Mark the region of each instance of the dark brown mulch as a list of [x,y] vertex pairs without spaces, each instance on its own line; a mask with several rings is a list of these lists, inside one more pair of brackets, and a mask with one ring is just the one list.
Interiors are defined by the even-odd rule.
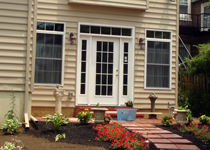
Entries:
[[48,128],[46,128],[46,122],[38,122],[36,125],[38,129],[32,129],[26,132],[29,134],[39,138],[45,138],[52,142],[55,142],[55,138],[57,134],[61,134],[65,133],[66,137],[65,139],[59,140],[59,142],[63,142],[71,144],[78,144],[92,146],[105,147],[103,148],[110,149],[111,147],[111,142],[103,142],[95,140],[96,134],[97,136],[97,131],[92,129],[93,128],[91,127],[96,125],[91,123],[87,124],[74,123],[70,123],[67,125],[61,126],[60,130],[55,132],[51,127],[50,123]]
[[[175,134],[177,134],[181,136],[185,139],[189,140],[189,141],[193,142],[193,144],[200,148],[202,150],[210,150],[210,143],[206,141],[198,140],[195,136],[194,134],[180,132],[178,128],[181,126],[179,125],[176,124],[172,125],[168,126],[170,127],[165,127],[161,125],[157,125],[155,126],[163,129],[168,130],[174,133]],[[203,126],[204,125],[200,125],[199,123],[199,128],[202,128]],[[207,129],[210,131],[210,128]]]

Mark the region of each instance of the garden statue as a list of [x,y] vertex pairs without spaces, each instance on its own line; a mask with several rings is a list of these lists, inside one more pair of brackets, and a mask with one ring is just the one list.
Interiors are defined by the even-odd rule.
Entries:
[[62,115],[61,110],[61,105],[62,99],[64,95],[65,90],[63,90],[57,83],[56,88],[53,93],[53,94],[55,98],[55,114],[57,112],[61,115]]
[[[151,112],[154,112],[155,110],[155,101],[158,97],[154,94],[156,93],[151,93],[153,94],[150,94],[148,98],[150,99],[151,103]],[[155,114],[150,114],[149,117],[149,119],[153,119],[157,118],[157,115]]]

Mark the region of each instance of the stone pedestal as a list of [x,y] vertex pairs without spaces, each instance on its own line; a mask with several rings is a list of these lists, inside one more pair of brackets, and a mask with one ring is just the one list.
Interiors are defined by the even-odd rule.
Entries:
[[[172,103],[168,102],[169,116],[174,116],[174,115],[175,104],[170,104]],[[174,118],[175,118],[176,117],[174,117]]]
[[176,119],[176,123],[179,124],[186,122],[187,124],[188,120],[186,117],[187,111],[188,110],[179,110],[175,109],[175,110],[177,113]]
[[175,106],[169,106],[169,116],[174,116],[173,111],[174,113]]
[[[151,103],[151,112],[155,112],[155,102],[158,97],[156,97],[155,93],[151,93],[153,94],[150,94],[148,98],[150,99]],[[157,115],[155,114],[150,114],[149,117],[149,119],[157,119]]]
[[104,119],[105,111],[109,110],[106,108],[92,108],[90,109],[94,111],[94,113],[95,123],[98,124],[100,124],[104,122]]
[[55,90],[54,91],[53,96],[54,94],[55,100],[55,113],[58,112],[61,116],[62,114],[61,106],[62,100],[62,99],[64,95],[65,90],[64,90],[58,85],[57,85]]

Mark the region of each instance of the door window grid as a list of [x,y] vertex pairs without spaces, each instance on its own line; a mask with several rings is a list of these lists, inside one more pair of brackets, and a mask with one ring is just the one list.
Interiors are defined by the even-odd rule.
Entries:
[[123,62],[123,95],[127,95],[128,91],[128,43],[124,43],[124,55],[123,59],[124,57]]
[[87,52],[87,40],[82,40],[81,51],[81,83],[80,94],[85,94],[86,92],[86,87],[85,89],[86,85],[86,66]]
[[114,55],[113,50],[114,43],[113,42],[109,42],[97,41],[96,54],[96,86],[95,95],[112,96],[113,92],[112,93],[113,89],[113,59]]

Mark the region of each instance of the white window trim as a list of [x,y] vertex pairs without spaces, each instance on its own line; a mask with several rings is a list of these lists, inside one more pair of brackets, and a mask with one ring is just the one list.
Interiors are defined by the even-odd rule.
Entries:
[[[132,57],[131,61],[132,60],[131,64],[134,64],[130,66],[132,70],[133,70],[131,74],[133,75],[132,78],[130,87],[129,87],[131,91],[132,91],[130,95],[131,99],[133,99],[134,89],[134,70],[135,46],[135,27],[131,26],[112,25],[110,24],[98,24],[82,22],[78,22],[78,26],[77,49],[77,66],[80,65],[81,61],[81,59],[80,61],[81,55],[79,49],[80,51],[81,44],[80,42],[81,36],[86,37],[89,39],[89,43],[92,43],[92,37],[96,36],[99,37],[104,37],[119,38],[120,40],[120,48],[122,48],[121,43],[122,43],[122,39],[132,39],[131,46],[132,50],[133,49]],[[80,33],[80,25],[90,25],[108,27],[112,27],[125,28],[129,28],[133,31],[131,31],[131,36],[124,36],[110,35],[100,34],[84,33]],[[85,103],[84,104],[78,103],[78,99],[81,95],[81,97],[87,97],[88,95],[86,90],[86,93],[84,94],[80,94],[80,78],[77,78],[76,81],[76,96],[75,105],[90,105],[89,100]],[[80,77],[81,71],[80,73],[79,67],[77,67],[76,74],[77,77]],[[120,101],[118,98],[118,104],[120,107]],[[91,48],[91,45],[89,44],[88,48]],[[89,56],[87,54],[87,62],[89,58],[88,58]],[[86,86],[89,84],[87,80],[86,85]],[[85,88],[87,89],[87,87]],[[87,77],[88,79],[88,76]]]
[[[187,18],[189,22],[190,20],[191,22],[191,15],[187,15],[190,14],[191,14],[191,0],[188,0],[188,5],[187,3],[188,8],[187,13],[189,14],[179,14],[179,19],[181,20],[185,20],[185,18]],[[180,5],[180,4],[179,3],[179,5]]]
[[[201,31],[205,31],[203,27],[204,27],[204,15],[201,15]],[[205,4],[210,3],[208,2],[204,3],[202,3],[201,6],[201,14],[205,13],[204,12],[204,10]],[[210,28],[206,28],[206,29],[210,29]]]
[[[156,30],[146,29],[145,32],[145,60],[144,71],[145,69],[144,76],[144,89],[150,89],[165,90],[171,90],[171,86],[172,74],[172,31],[162,30]],[[146,86],[147,76],[147,41],[153,41],[166,42],[170,42],[170,61],[169,66],[170,64],[169,69],[170,73],[168,74],[170,74],[169,81],[169,88],[153,87],[148,87]],[[146,33],[147,35],[147,31],[157,31],[166,32],[170,32],[171,36],[170,39],[165,39],[151,38],[147,38]]]
[[[36,28],[36,34],[39,33],[45,33],[50,34],[63,35],[62,50],[62,69],[61,74],[62,72],[61,79],[61,84],[59,84],[60,86],[64,86],[64,68],[65,64],[64,66],[65,60],[65,39],[66,27],[66,23],[64,22],[55,22],[49,21],[37,20],[37,22],[44,22],[55,23],[59,23],[64,25],[64,31],[57,31],[41,30],[37,30]],[[35,83],[34,81],[34,85],[39,86],[55,86],[58,84],[56,84],[52,83],[54,84],[40,83]],[[35,55],[35,59],[36,61],[36,57]]]

